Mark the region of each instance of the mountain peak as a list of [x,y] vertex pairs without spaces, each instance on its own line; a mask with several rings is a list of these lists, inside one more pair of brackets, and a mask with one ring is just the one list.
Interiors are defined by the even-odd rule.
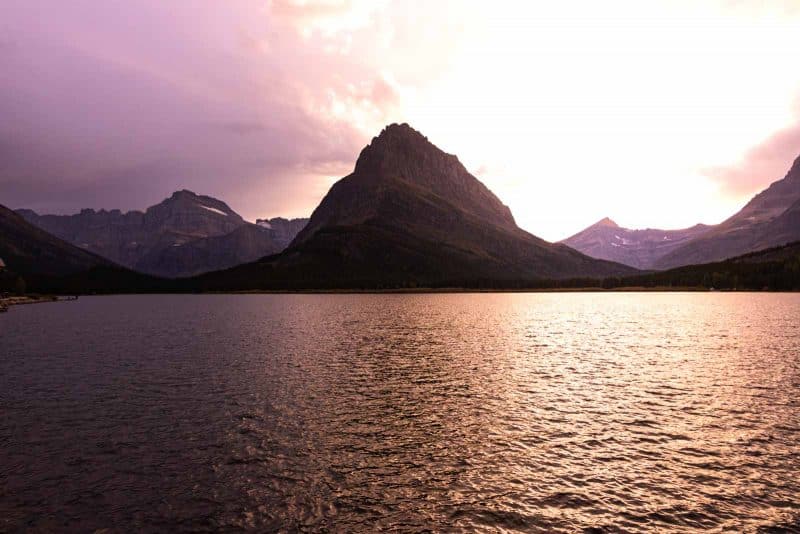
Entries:
[[426,137],[412,127],[407,123],[391,123],[383,128],[379,135],[373,139],[373,141],[378,139],[392,137],[416,137],[427,141],[427,137]]
[[446,219],[468,218],[479,220],[514,231],[519,231],[510,210],[482,183],[468,172],[455,156],[441,150],[420,133],[407,124],[389,124],[362,150],[352,173],[335,184],[312,215],[309,224],[296,238],[296,245],[308,239],[322,227],[358,225],[368,220],[408,227],[419,224],[431,215],[435,209],[444,210],[440,224]]
[[427,167],[434,166],[440,167],[444,161],[448,166],[458,162],[456,157],[442,151],[430,142],[426,137],[406,123],[399,124],[393,123],[384,128],[361,152],[355,166],[355,172],[364,171],[379,175],[386,172],[394,172],[413,162],[417,171],[421,171],[420,165]]
[[516,228],[511,212],[486,186],[468,172],[455,155],[448,154],[436,146],[425,136],[407,124],[394,123],[385,127],[360,154],[350,181],[357,182],[368,188],[386,186],[391,183],[395,187],[416,189],[418,195],[422,191],[436,196],[471,214],[491,221],[495,224]]
[[183,190],[175,191],[170,197],[170,199],[176,199],[180,198],[185,197],[197,198],[199,196],[195,193],[187,189],[181,189]]
[[606,217],[595,223],[595,225],[593,226],[600,227],[604,227],[619,228],[619,225],[614,221],[608,217]]
[[183,209],[188,209],[192,210],[199,209],[204,210],[221,215],[232,215],[239,219],[241,218],[224,202],[211,196],[199,195],[194,192],[187,189],[183,189],[174,192],[171,196],[155,206],[148,208],[148,213],[155,208],[171,206],[174,207],[179,206]]

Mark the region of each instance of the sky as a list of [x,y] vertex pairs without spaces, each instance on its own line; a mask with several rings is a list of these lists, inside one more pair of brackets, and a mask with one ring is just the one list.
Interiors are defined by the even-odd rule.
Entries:
[[635,1],[307,0],[6,0],[0,4],[0,204],[47,213],[72,213],[84,208],[144,209],[183,188],[222,199],[246,218],[308,216],[334,181],[350,173],[361,149],[388,123],[406,121],[445,151],[453,153],[511,209],[520,227],[551,241],[564,238],[607,216],[626,227],[676,228],[725,220],[766,185],[783,177],[800,150],[800,1]]

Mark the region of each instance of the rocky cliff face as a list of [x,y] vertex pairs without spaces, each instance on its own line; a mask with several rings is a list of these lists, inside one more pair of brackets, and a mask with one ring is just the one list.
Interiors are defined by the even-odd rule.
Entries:
[[708,231],[711,227],[699,224],[687,229],[675,230],[644,229],[638,230],[620,227],[609,218],[605,218],[575,235],[561,242],[591,257],[617,262],[640,269],[652,269],[660,258]]
[[155,248],[137,263],[141,266],[154,266],[153,268],[143,267],[150,270],[156,267],[161,276],[173,278],[192,276],[206,272],[220,270],[257,260],[265,256],[279,252],[283,248],[278,245],[270,232],[252,224],[245,224],[227,234],[194,239],[180,245],[174,245]]
[[590,258],[566,246],[548,243],[518,228],[509,210],[490,190],[467,171],[455,156],[444,153],[408,125],[390,125],[361,152],[353,173],[335,183],[312,215],[308,224],[297,236],[288,249],[276,257],[238,268],[222,276],[206,278],[210,286],[240,283],[248,287],[268,287],[272,284],[311,287],[394,287],[400,285],[423,285],[481,279],[506,280],[618,275],[633,272],[632,268]]
[[86,209],[75,215],[39,215],[30,210],[18,210],[19,214],[33,224],[81,248],[143,273],[167,277],[182,277],[230,267],[278,252],[288,244],[287,230],[276,231],[246,222],[225,203],[217,199],[183,190],[143,212],[135,211],[127,212]]
[[[419,224],[445,204],[450,215],[457,213],[474,220],[513,231],[517,228],[510,210],[487,187],[467,172],[456,156],[445,153],[429,142],[427,138],[406,124],[393,124],[386,127],[360,154],[353,173],[335,184],[314,212],[308,224],[298,236],[295,243],[302,243],[323,226],[359,224],[379,216],[386,221],[400,218],[411,224]],[[415,198],[418,202],[401,206],[393,205],[403,197]],[[417,207],[417,212],[409,211]]]

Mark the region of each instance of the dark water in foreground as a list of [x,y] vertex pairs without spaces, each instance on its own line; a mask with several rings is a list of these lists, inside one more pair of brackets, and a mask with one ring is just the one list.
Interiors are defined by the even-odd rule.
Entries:
[[351,531],[400,530],[576,532],[593,527],[615,531],[798,531],[800,521],[800,295],[762,294],[589,294],[141,296],[82,298],[77,302],[16,307],[0,319],[0,531],[264,530]]

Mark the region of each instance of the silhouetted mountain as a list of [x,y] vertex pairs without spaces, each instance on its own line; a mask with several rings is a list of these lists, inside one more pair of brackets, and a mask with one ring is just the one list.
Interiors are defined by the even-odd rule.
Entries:
[[800,227],[797,214],[797,204],[800,199],[800,157],[798,157],[787,175],[757,195],[739,212],[722,223],[713,227],[707,232],[665,255],[656,262],[656,268],[667,268],[689,264],[697,264],[716,261],[765,248],[783,245],[800,239]]
[[283,227],[277,231],[246,222],[225,203],[211,197],[197,195],[184,189],[175,193],[169,198],[143,212],[135,211],[127,212],[86,209],[75,215],[39,215],[30,210],[17,210],[28,221],[73,244],[137,271],[158,276],[181,277],[230,267],[278,252],[288,244],[290,230]]
[[708,231],[711,227],[699,224],[687,229],[673,230],[644,229],[638,230],[620,227],[609,218],[605,218],[593,225],[561,242],[591,257],[613,261],[641,269],[652,269],[657,260],[698,236]]
[[508,208],[488,189],[465,169],[455,156],[446,154],[409,126],[393,124],[384,129],[360,154],[353,173],[334,184],[312,215],[308,224],[283,253],[255,263],[202,277],[201,282],[207,287],[269,288],[274,287],[388,287],[436,284],[481,279],[498,280],[620,275],[635,272],[629,267],[590,258],[564,245],[549,243],[518,228]]
[[80,294],[101,292],[141,292],[168,291],[185,288],[172,285],[167,281],[140,274],[121,267],[102,257],[74,246],[29,223],[22,217],[4,206],[0,206],[0,258],[6,266],[0,270],[0,291],[14,291],[18,277],[23,278],[28,292],[39,293],[59,293]]
[[7,269],[23,276],[28,275],[63,276],[85,271],[100,266],[113,266],[113,263],[101,257],[74,246],[56,237],[29,223],[19,215],[4,206],[0,206],[0,257],[4,262]]

